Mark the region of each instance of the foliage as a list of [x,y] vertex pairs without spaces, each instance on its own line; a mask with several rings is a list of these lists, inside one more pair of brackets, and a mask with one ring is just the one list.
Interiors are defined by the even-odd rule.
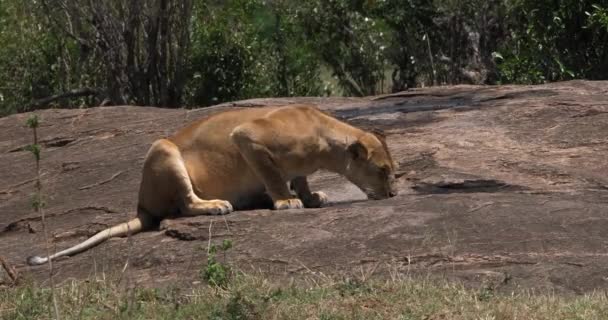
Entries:
[[200,1],[196,11],[196,15],[190,65],[190,80],[188,84],[189,96],[185,104],[194,105],[209,105],[239,99],[253,97],[276,96],[317,95],[321,93],[319,82],[319,65],[307,43],[303,42],[291,8],[279,2],[271,4],[256,0],[233,0],[221,5],[214,4],[210,1]]
[[240,99],[271,96],[374,95],[421,86],[453,84],[539,83],[577,78],[608,79],[608,0],[587,1],[575,0],[556,1],[542,0],[405,0],[313,0],[309,1],[277,0],[162,0],[104,1],[68,0],[47,1],[0,0],[0,116],[49,107],[74,107],[129,104],[169,107],[199,107]]
[[437,48],[436,42],[443,40],[438,35],[433,21],[438,15],[437,9],[431,1],[419,0],[406,1],[388,0],[382,2],[375,11],[376,16],[383,18],[390,31],[386,55],[387,59],[394,67],[392,74],[392,92],[399,91],[409,88],[416,87],[420,74],[430,75],[429,86],[436,82],[436,70],[434,70],[434,63],[429,60],[433,58],[432,48]]
[[[208,253],[207,264],[201,272],[201,277],[208,282],[211,286],[224,288],[228,285],[231,274],[231,269],[226,263],[226,252],[233,247],[231,240],[224,239],[220,247],[211,244],[208,249]],[[223,254],[223,262],[219,261],[217,255],[219,249]]]
[[24,107],[30,100],[52,94],[59,86],[58,56],[56,39],[53,34],[44,31],[38,16],[30,13],[35,11],[35,5],[27,1],[0,0],[0,116],[16,112],[29,111]]
[[256,13],[256,22],[261,26],[260,38],[264,39],[262,43],[263,47],[271,48],[270,57],[271,82],[270,90],[267,94],[271,96],[315,96],[321,94],[320,77],[320,61],[314,47],[314,42],[306,38],[302,24],[300,7],[296,6],[285,0],[271,2]]
[[505,83],[540,83],[548,81],[557,81],[575,78],[604,79],[608,76],[608,31],[605,16],[606,11],[602,8],[608,5],[608,1],[598,1],[596,5],[589,1],[569,0],[556,2],[552,1],[517,0],[509,13],[512,26],[512,38],[504,44],[501,50],[502,54],[497,56],[500,61],[501,81]]
[[255,53],[257,49],[255,31],[251,26],[249,13],[255,4],[251,1],[233,1],[225,6],[212,6],[204,0],[195,8],[196,16],[194,23],[193,42],[189,69],[191,78],[187,85],[190,103],[208,105],[214,104],[244,97],[247,90],[256,90],[247,87],[255,82],[256,78],[255,67]]
[[300,16],[309,40],[313,43],[315,50],[332,72],[332,76],[336,78],[345,95],[353,95],[357,96],[372,95],[382,92],[386,62],[384,52],[386,44],[383,22],[372,17],[372,11],[377,5],[372,2],[368,5],[362,1],[335,0],[329,1],[318,0],[316,1],[309,1],[302,5]]
[[585,15],[589,16],[589,21],[588,19],[589,24],[586,28],[593,27],[599,27],[599,29],[605,29],[605,31],[608,31],[608,7],[602,7],[596,4],[594,4],[591,7],[594,9],[591,11],[585,11]]

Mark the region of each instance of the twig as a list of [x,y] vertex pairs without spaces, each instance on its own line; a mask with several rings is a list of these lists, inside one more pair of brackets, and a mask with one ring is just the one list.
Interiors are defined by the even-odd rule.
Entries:
[[494,204],[494,202],[486,202],[488,203],[484,203],[467,211],[467,213],[472,213],[486,207],[490,206]]
[[[56,19],[54,14],[49,14],[46,16],[50,17],[53,22],[57,28],[66,33],[67,36],[73,39],[83,46],[90,47],[89,42],[85,39],[77,35],[73,32],[72,28],[68,29],[64,27],[62,27],[58,19]],[[72,23],[69,20],[70,17],[67,11],[67,7],[64,1],[60,1],[59,5],[66,13],[68,17],[68,22]],[[51,8],[47,3],[47,1],[40,1],[45,11],[50,12]]]
[[436,72],[434,64],[433,57],[430,44],[430,40],[428,34],[424,33],[426,34],[424,35],[427,41],[428,50],[430,62],[432,70],[432,84],[430,85],[434,86],[436,83],[436,78],[435,80],[436,74]]
[[108,105],[112,103],[112,102],[113,101],[108,98],[104,98],[100,103],[98,106],[101,107],[107,106]]
[[210,222],[208,232],[208,244],[207,253],[209,256],[210,252],[211,244],[212,232],[211,234],[212,230],[213,220],[210,220]]
[[[126,291],[127,299],[127,313],[130,317],[132,310],[134,298],[134,291],[132,287],[132,280],[131,273],[129,268],[130,264],[130,259],[132,254],[133,242],[129,225],[127,224],[127,242],[128,248],[127,257],[123,271],[123,275],[126,271],[126,283],[127,293]],[[121,277],[122,279],[122,274]]]
[[19,276],[15,269],[10,266],[2,256],[0,256],[0,263],[4,269],[11,280],[13,284],[16,284],[19,278]]
[[88,189],[105,184],[113,180],[125,172],[123,171],[119,171],[113,175],[108,179],[94,183],[89,185],[84,186],[77,188],[80,190],[84,190]]
[[363,270],[363,266],[360,266],[361,277],[361,281],[364,282],[371,278],[377,269],[381,262],[379,262],[379,261],[375,263],[372,268],[371,268],[366,271]]
[[129,225],[127,223],[127,243],[128,247],[127,256],[125,263],[121,272],[121,275],[118,281],[119,284],[121,282],[123,277],[129,266],[130,259],[132,248],[131,233]]
[[232,232],[230,228],[225,215],[222,215],[222,217],[226,227],[229,234],[232,235]]
[[35,157],[36,162],[36,181],[37,199],[35,199],[35,210],[41,215],[41,221],[46,247],[49,269],[49,278],[51,289],[51,293],[55,315],[55,319],[60,320],[59,309],[56,297],[55,287],[53,275],[53,259],[51,258],[50,245],[46,224],[44,206],[42,198],[42,190],[40,168],[40,146],[38,142],[37,128],[39,123],[38,117],[34,115],[33,117],[29,118],[27,124],[33,131],[34,141],[31,150]]
[[[49,257],[48,261],[49,269],[49,278],[51,287],[53,306],[54,306],[55,318],[58,320],[60,319],[59,313],[59,309],[56,297],[54,280],[53,273],[54,273],[53,268],[53,260],[51,257],[50,244],[46,225],[45,212],[42,206],[38,206],[38,210],[41,216],[41,223],[45,240],[46,245],[47,257]],[[39,164],[37,161],[37,166],[38,178],[39,176]],[[38,180],[36,185],[40,186],[40,180]],[[41,187],[38,188],[41,190]]]

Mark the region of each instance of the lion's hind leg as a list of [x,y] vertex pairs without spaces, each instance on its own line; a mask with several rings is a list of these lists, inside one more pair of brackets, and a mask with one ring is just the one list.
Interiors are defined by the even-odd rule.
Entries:
[[161,139],[154,142],[146,158],[140,190],[139,205],[155,215],[164,216],[171,214],[178,208],[181,215],[189,216],[202,215],[217,215],[226,214],[234,210],[229,201],[219,200],[202,200],[195,193],[181,153],[176,145],[166,139]]

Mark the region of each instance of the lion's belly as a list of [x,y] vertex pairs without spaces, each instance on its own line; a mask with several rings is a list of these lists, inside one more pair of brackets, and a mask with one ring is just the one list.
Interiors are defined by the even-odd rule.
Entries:
[[226,155],[226,154],[219,155],[208,152],[204,155],[199,155],[196,157],[188,157],[185,159],[194,191],[202,199],[207,200],[218,199],[230,201],[235,206],[241,203],[250,202],[251,198],[259,195],[264,192],[265,188],[263,184],[248,166],[243,158],[238,153]]

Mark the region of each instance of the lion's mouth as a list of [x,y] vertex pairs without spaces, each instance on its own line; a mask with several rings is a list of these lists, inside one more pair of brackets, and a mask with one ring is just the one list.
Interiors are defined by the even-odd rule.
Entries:
[[396,196],[397,194],[396,190],[388,183],[383,187],[365,184],[358,184],[351,180],[367,197],[370,200],[380,200],[390,198]]
[[388,191],[380,193],[377,192],[372,190],[364,190],[364,192],[370,200],[380,200],[389,198],[393,197],[397,195],[397,192],[393,190]]

